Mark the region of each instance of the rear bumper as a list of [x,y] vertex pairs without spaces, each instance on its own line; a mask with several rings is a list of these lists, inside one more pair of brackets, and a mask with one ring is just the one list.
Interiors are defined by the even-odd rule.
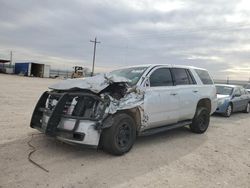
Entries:
[[[104,110],[98,119],[89,118],[73,115],[64,115],[63,111],[67,100],[71,97],[76,95],[82,97],[86,96],[88,97],[92,97],[96,100],[102,101],[102,99],[95,95],[87,93],[83,94],[84,93],[78,94],[64,93],[60,94],[58,102],[53,110],[46,109],[46,104],[48,97],[52,93],[45,92],[40,98],[34,110],[32,117],[30,126],[48,135],[56,138],[64,142],[75,144],[88,145],[86,146],[97,147],[99,143],[101,130],[102,119],[104,112]],[[84,109],[84,105],[80,104],[82,105]]]

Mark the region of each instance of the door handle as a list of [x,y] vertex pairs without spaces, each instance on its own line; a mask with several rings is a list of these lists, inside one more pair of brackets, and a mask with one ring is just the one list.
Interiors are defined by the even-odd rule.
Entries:
[[198,91],[196,90],[192,91],[195,93],[198,93]]
[[170,93],[170,95],[175,96],[178,94],[176,93]]

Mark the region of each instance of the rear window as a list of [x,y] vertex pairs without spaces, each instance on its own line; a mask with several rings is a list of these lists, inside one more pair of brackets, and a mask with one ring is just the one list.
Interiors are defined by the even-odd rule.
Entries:
[[203,84],[208,85],[213,84],[213,82],[210,76],[206,70],[203,70],[197,69],[195,70],[198,75],[200,78]]

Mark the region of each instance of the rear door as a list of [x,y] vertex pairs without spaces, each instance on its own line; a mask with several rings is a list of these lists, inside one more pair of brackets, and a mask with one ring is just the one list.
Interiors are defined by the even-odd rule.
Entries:
[[240,89],[239,87],[235,87],[234,89],[232,102],[233,104],[233,109],[234,113],[236,111],[240,111],[242,108],[242,102]]
[[185,120],[192,119],[195,113],[198,99],[199,99],[199,90],[191,72],[187,69],[183,68],[171,68],[174,79],[174,84],[175,84],[178,91],[179,103],[179,121]]
[[241,110],[247,109],[246,108],[246,107],[249,101],[248,96],[246,93],[244,88],[242,87],[240,87],[241,99]]
[[149,75],[148,83],[146,83],[146,86],[144,98],[144,110],[145,114],[148,118],[147,124],[147,128],[157,127],[178,122],[179,116],[179,101],[177,88],[174,86],[173,81],[172,75],[170,69],[167,67],[162,67],[158,68],[154,68]]

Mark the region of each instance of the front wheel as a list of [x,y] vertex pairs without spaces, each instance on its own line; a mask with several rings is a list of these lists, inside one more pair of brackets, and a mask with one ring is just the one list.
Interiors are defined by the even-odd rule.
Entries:
[[233,109],[231,104],[229,104],[227,108],[225,113],[224,114],[225,117],[230,117],[232,113],[232,111]]
[[207,129],[209,125],[210,119],[210,114],[207,108],[203,107],[198,107],[196,111],[196,113],[192,121],[192,124],[190,126],[191,131],[195,133],[200,133],[198,134],[204,133]]
[[101,137],[101,143],[103,147],[104,150],[114,155],[122,155],[127,152],[131,149],[135,141],[136,135],[136,126],[134,121],[132,117],[124,113],[120,113],[122,114],[117,114],[113,116],[114,120],[113,123],[111,127],[103,130]]

